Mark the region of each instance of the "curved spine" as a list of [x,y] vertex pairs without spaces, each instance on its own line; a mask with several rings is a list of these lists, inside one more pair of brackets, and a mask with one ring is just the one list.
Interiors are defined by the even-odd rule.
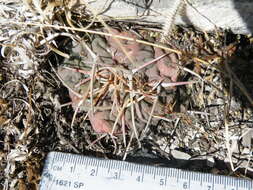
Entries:
[[170,9],[166,16],[166,20],[163,27],[162,38],[161,40],[164,41],[167,36],[168,36],[171,31],[174,24],[175,19],[178,13],[182,11],[185,5],[185,1],[183,0],[175,0],[174,3]]

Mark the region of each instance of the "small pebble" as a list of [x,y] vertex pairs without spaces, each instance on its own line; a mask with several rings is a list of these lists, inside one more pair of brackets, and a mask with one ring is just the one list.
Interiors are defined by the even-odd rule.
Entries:
[[188,160],[192,157],[190,155],[181,151],[175,150],[171,150],[171,152],[172,156],[176,159],[184,160]]

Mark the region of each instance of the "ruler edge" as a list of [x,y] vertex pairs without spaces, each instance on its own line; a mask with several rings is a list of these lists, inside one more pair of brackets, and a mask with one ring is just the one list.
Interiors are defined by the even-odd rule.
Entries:
[[[99,157],[89,156],[72,153],[61,152],[57,151],[50,151],[46,157],[44,167],[42,171],[39,186],[40,190],[42,185],[41,183],[43,178],[43,174],[48,170],[45,166],[50,163],[51,165],[56,162],[60,162],[75,163],[83,164],[82,161],[87,160],[85,165],[94,166],[98,166],[100,162],[104,163],[109,166],[113,165],[120,166],[118,169],[122,170],[122,168],[126,168],[127,165],[133,168],[141,167],[143,171],[141,172],[144,173],[147,169],[155,171],[150,173],[152,174],[155,172],[156,176],[159,173],[161,174],[158,176],[165,176],[167,180],[167,178],[174,178],[178,179],[191,180],[189,176],[199,177],[202,176],[201,180],[195,180],[195,181],[211,183],[207,179],[211,177],[212,184],[218,184],[214,182],[220,181],[219,185],[224,183],[221,182],[225,182],[226,185],[232,185],[238,189],[239,187],[247,189],[248,188],[249,190],[253,189],[253,180],[230,176],[220,175],[210,173],[206,173],[195,171],[186,170],[178,168],[165,167],[155,166],[147,164],[138,163],[126,161],[119,160],[107,159]],[[176,176],[175,173],[181,174],[181,177]],[[166,174],[170,173],[174,173],[174,176]],[[88,163],[91,159],[92,163]],[[163,171],[163,175],[161,172],[156,171]],[[204,177],[206,180],[203,180]],[[103,167],[106,168],[108,167]]]

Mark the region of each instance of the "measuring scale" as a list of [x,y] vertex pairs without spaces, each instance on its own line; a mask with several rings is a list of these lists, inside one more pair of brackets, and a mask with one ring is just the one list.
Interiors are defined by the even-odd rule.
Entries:
[[172,168],[158,167],[113,160],[109,160],[66,153],[54,152],[50,152],[47,158],[40,183],[40,189],[43,190],[253,190],[253,181],[239,178],[215,175],[181,170]]

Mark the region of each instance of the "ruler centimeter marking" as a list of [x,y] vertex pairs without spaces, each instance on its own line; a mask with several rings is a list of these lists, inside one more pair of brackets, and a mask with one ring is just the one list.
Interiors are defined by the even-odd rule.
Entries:
[[50,152],[47,157],[41,179],[40,186],[40,190],[97,190],[95,189],[111,190],[135,190],[136,188],[148,190],[229,190],[253,190],[253,181],[244,179],[196,172],[186,171],[178,169],[172,168],[158,167],[132,163],[128,162],[113,160],[109,160],[65,153],[55,152]]

